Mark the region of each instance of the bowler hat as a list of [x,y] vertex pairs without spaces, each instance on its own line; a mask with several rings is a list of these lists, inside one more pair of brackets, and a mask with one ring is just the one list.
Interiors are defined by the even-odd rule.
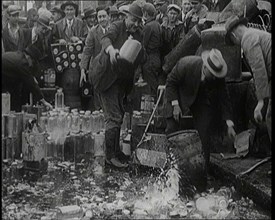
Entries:
[[34,60],[37,61],[41,60],[43,58],[43,54],[42,54],[40,49],[34,44],[29,45],[27,48],[26,47],[24,51]]
[[162,5],[167,2],[164,0],[156,0],[154,4],[157,5]]
[[76,16],[77,16],[79,7],[78,4],[77,5],[74,1],[68,0],[70,1],[67,1],[62,4],[61,3],[61,8],[64,12],[66,6],[70,5],[74,7],[76,12]]
[[247,18],[242,17],[240,18],[236,15],[232,15],[234,16],[229,17],[225,24],[225,28],[226,32],[225,36],[225,40],[227,44],[232,45],[233,43],[230,38],[230,33],[231,35],[232,30],[240,24],[242,24],[246,26],[248,23],[248,22]]
[[172,9],[176,10],[179,14],[181,11],[181,9],[178,5],[174,4],[170,4],[169,6],[168,4],[167,11],[167,12],[171,10]]
[[51,11],[49,12],[53,12],[51,13],[55,12],[59,13],[63,16],[61,17],[65,17],[65,13],[64,12],[60,7],[61,6],[55,6],[49,10]]
[[10,15],[14,15],[15,14],[20,13],[21,9],[21,7],[17,5],[9,5],[7,9],[7,13]]
[[95,9],[90,6],[90,7],[84,9],[84,17],[82,19],[84,20],[91,16],[96,16],[97,12],[96,13]]
[[126,13],[128,13],[135,17],[139,19],[142,19],[143,15],[143,13],[141,7],[136,3],[132,3],[129,7],[129,11]]
[[43,26],[50,30],[52,29],[50,26],[50,21],[51,21],[50,17],[45,14],[41,14],[38,19],[37,22],[38,23]]
[[153,16],[157,14],[157,11],[153,4],[146,2],[143,7],[143,11],[146,11],[148,14]]
[[209,51],[210,50],[203,51],[201,56],[204,64],[213,75],[218,78],[223,78],[226,76],[227,72],[227,65],[221,53],[218,49],[214,48]]

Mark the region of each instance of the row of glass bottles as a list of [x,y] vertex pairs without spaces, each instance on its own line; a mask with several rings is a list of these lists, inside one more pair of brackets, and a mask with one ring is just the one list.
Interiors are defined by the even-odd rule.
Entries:
[[70,113],[66,107],[65,109],[59,110],[54,109],[53,111],[48,112],[44,112],[40,118],[39,124],[43,131],[47,131],[50,134],[56,132],[62,132],[66,134],[71,133],[76,134],[80,132],[87,133],[95,133],[100,131],[104,129],[104,116],[102,111],[94,111],[92,114],[91,111],[79,111],[79,113],[77,109],[72,109]]

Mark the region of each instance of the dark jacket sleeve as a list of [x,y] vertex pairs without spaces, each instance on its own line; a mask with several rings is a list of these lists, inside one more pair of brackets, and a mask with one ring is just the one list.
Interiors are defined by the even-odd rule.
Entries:
[[102,48],[104,50],[109,46],[113,44],[116,40],[119,35],[119,31],[120,31],[117,24],[116,23],[112,23],[107,33],[103,36],[101,40]]
[[185,72],[184,67],[181,62],[178,62],[176,65],[168,75],[166,82],[166,98],[168,102],[171,102],[175,100],[179,100],[178,93],[179,86],[181,85],[185,78]]

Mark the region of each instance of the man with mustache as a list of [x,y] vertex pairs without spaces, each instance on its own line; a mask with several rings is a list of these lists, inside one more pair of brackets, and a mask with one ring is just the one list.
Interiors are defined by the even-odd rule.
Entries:
[[130,36],[134,39],[142,43],[142,29],[141,27],[143,14],[140,6],[136,3],[132,3],[129,7],[129,11],[125,20],[112,23],[107,33],[103,37],[101,41],[103,51],[102,55],[95,58],[95,65],[100,65],[94,68],[100,70],[98,71],[92,72],[92,80],[95,84],[95,88],[99,91],[101,101],[105,119],[105,128],[106,162],[116,167],[120,168],[127,167],[127,164],[120,161],[123,159],[119,146],[121,124],[122,124],[125,111],[124,108],[124,101],[126,97],[130,92],[133,86],[134,72],[137,67],[141,62],[143,57],[142,54],[142,50],[133,64],[131,64],[127,61],[119,57],[119,51],[124,43]]

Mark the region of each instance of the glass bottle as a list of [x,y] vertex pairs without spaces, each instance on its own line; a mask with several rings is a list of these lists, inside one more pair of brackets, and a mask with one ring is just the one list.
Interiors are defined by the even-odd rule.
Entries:
[[63,109],[64,107],[64,94],[62,90],[62,88],[59,88],[56,93],[55,96],[55,108],[58,109]]
[[105,129],[104,116],[103,110],[100,110],[99,113],[99,130],[104,130]]
[[80,122],[79,115],[78,113],[74,111],[72,115],[71,131],[73,134],[79,133],[80,129]]
[[81,110],[80,112],[79,110],[79,116],[80,130],[83,131],[83,129],[84,117],[85,111]]
[[48,121],[47,113],[46,112],[42,112],[42,116],[41,114],[39,125],[43,132],[46,132],[47,131]]
[[88,133],[91,132],[91,122],[90,124],[91,111],[86,111],[83,117],[84,121],[83,119],[82,128],[84,129],[82,129],[84,133]]

